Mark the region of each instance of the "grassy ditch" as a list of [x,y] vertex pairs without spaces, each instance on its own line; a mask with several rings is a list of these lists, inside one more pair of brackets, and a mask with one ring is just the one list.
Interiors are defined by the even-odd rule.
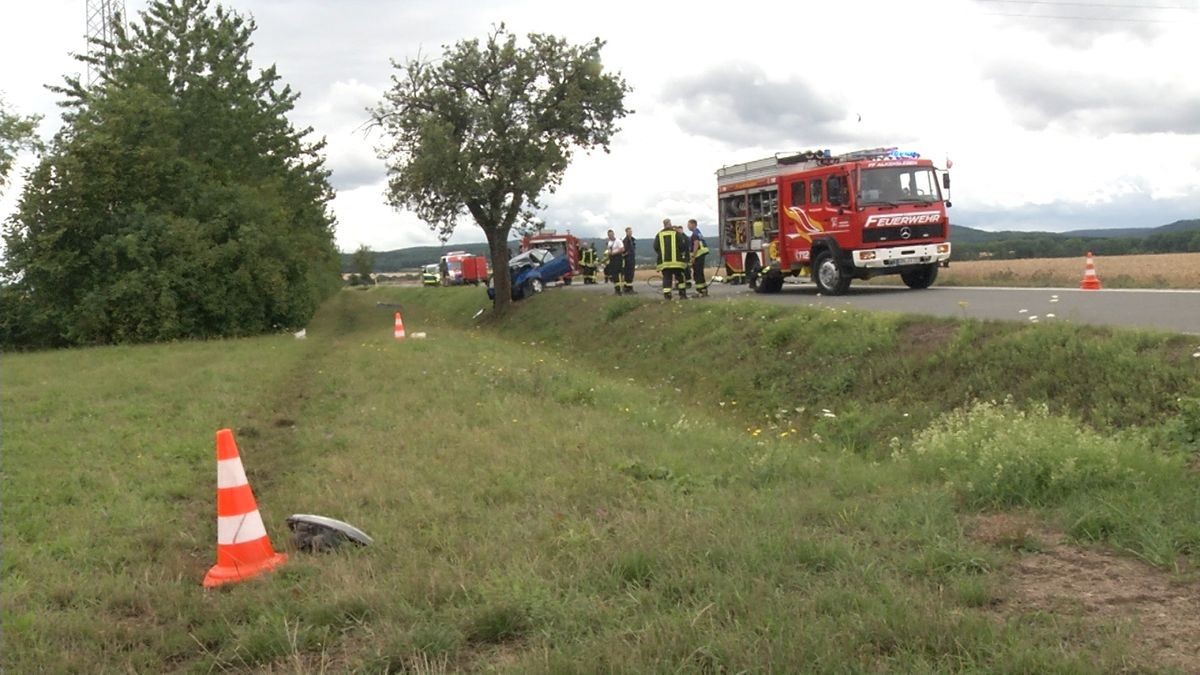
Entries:
[[[4,357],[3,669],[13,672],[272,670],[294,672],[515,672],[934,671],[1057,672],[1154,668],[1125,626],[1088,624],[1071,615],[1006,613],[1004,577],[1018,551],[979,543],[966,534],[965,518],[978,511],[1021,507],[1065,524],[1078,538],[1112,542],[1186,578],[1200,538],[1194,476],[1187,467],[1197,427],[1195,346],[1167,336],[1058,327],[943,321],[718,302],[671,306],[555,291],[519,304],[505,320],[471,319],[483,295],[478,289],[343,291],[321,310],[303,341],[282,337],[24,354]],[[314,556],[297,552],[276,575],[210,593],[198,585],[215,554],[213,431],[234,426],[247,471],[275,546],[289,550],[283,517],[301,511],[345,519],[376,537],[375,547]],[[392,303],[402,306],[408,332],[428,332],[428,340],[392,340]]]

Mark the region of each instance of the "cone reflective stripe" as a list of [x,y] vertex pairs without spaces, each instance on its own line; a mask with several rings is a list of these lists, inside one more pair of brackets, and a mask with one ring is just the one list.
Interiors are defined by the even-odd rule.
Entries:
[[395,339],[403,339],[406,335],[404,326],[400,312],[395,312],[395,318],[394,335]]
[[1083,290],[1101,290],[1101,285],[1095,271],[1094,261],[1092,252],[1088,251],[1087,256],[1084,276],[1079,287]]
[[231,429],[223,429],[217,432],[217,562],[208,572],[202,584],[206,587],[213,587],[254,577],[283,563],[286,559],[286,554],[277,554],[272,547],[242,464]]

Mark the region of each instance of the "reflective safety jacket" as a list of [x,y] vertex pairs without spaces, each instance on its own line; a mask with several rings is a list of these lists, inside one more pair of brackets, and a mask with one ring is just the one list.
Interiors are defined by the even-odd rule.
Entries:
[[672,229],[664,229],[659,231],[654,241],[654,247],[657,262],[656,269],[660,271],[667,269],[685,269],[684,255],[687,250],[680,235]]
[[587,267],[595,267],[595,252],[591,249],[584,249],[581,254],[581,265]]

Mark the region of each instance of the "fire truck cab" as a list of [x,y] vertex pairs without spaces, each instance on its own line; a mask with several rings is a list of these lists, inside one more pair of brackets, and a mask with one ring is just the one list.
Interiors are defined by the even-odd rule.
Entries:
[[717,172],[720,252],[727,276],[734,280],[744,278],[755,290],[766,294],[780,291],[787,276],[810,276],[822,294],[835,295],[846,292],[852,279],[867,279],[884,274],[899,274],[907,287],[924,290],[935,281],[939,267],[948,266],[951,253],[950,225],[946,210],[950,203],[941,188],[949,189],[949,175],[943,171],[941,184],[932,161],[894,148],[879,148],[832,156],[828,150],[778,155],[751,162],[724,167]]

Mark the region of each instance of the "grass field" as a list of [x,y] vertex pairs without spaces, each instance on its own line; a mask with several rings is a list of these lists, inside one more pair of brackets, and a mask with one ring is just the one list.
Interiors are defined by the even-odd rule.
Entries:
[[[1165,587],[1193,594],[1200,543],[1200,492],[1191,464],[1200,436],[1200,363],[1194,338],[1051,325],[1031,326],[716,302],[673,305],[551,291],[518,305],[505,320],[471,320],[483,293],[471,288],[346,290],[323,307],[301,342],[289,336],[9,355],[4,356],[3,667],[6,672],[346,672],[1128,672],[1191,671],[1200,661],[1200,635],[1185,632],[1164,649],[1134,613],[1096,617],[1077,605],[1046,607],[1020,591],[1021,570],[1050,546],[1114,554]],[[269,533],[292,559],[272,576],[206,592],[199,583],[216,557],[214,431],[232,427]],[[317,555],[291,551],[283,520],[297,511],[344,519],[376,537],[374,547]],[[427,331],[428,340],[392,340],[392,309],[375,303],[401,303],[408,332]],[[981,535],[997,518],[1032,524]]]

